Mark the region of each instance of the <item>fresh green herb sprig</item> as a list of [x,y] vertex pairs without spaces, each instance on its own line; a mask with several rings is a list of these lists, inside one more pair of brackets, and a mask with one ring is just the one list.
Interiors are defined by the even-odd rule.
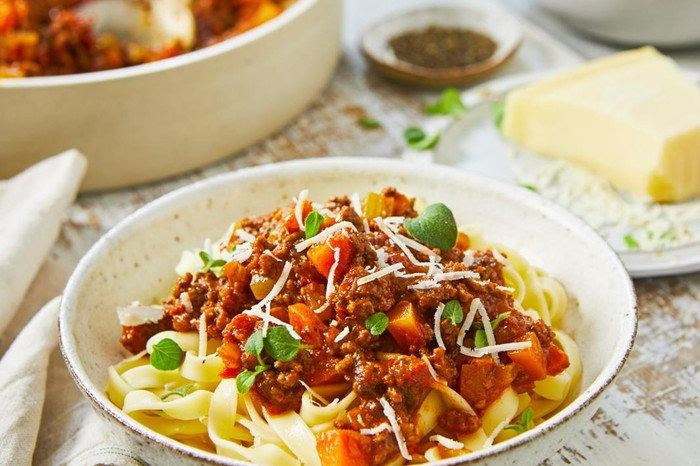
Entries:
[[315,236],[318,232],[324,220],[324,216],[314,209],[312,212],[308,214],[304,222],[305,232],[307,240]]
[[171,396],[176,395],[182,397],[184,397],[194,388],[194,384],[188,384],[184,386],[166,393],[160,396],[161,400],[164,400]]
[[[475,333],[474,344],[475,348],[482,348],[488,346],[488,342],[484,328],[483,322],[474,322],[474,326],[477,330]],[[496,319],[490,321],[491,328],[495,330],[502,320],[503,320],[510,315],[510,312],[506,312],[499,314]]]
[[440,133],[435,133],[429,136],[420,128],[416,127],[410,127],[404,131],[404,137],[409,147],[415,150],[424,151],[434,148],[440,138]]
[[464,317],[463,310],[461,303],[457,300],[451,300],[445,304],[445,306],[443,310],[442,317],[449,320],[454,326],[458,325],[462,322]]
[[438,203],[429,205],[418,217],[405,220],[404,225],[410,234],[419,241],[430,246],[435,247],[443,251],[451,249],[455,245],[458,235],[458,231],[455,219],[453,214],[449,208],[443,204]]
[[425,112],[429,115],[443,115],[455,117],[459,117],[466,113],[467,109],[462,100],[459,91],[454,88],[446,88],[443,92],[438,100],[435,102],[426,106]]
[[388,325],[389,321],[388,316],[382,312],[378,312],[368,317],[365,321],[365,327],[369,330],[372,335],[377,336],[381,335],[386,329]]
[[153,346],[150,353],[150,364],[155,368],[162,371],[175,370],[180,366],[183,356],[183,351],[177,342],[169,338],[164,338],[154,345]]
[[365,117],[358,119],[358,123],[362,128],[370,130],[375,129],[381,128],[381,123],[377,120],[373,118],[369,117]]
[[539,192],[539,190],[535,185],[526,183],[520,183],[520,186],[531,191],[535,192]]
[[210,270],[218,276],[221,276],[222,272],[221,269],[227,262],[222,259],[214,259],[204,250],[199,251],[199,256],[202,261],[203,265],[202,272],[206,273],[206,272]]
[[505,114],[505,103],[502,101],[495,101],[492,106],[492,116],[494,124],[500,133],[502,131],[502,127]]
[[271,357],[276,360],[284,362],[291,361],[297,354],[300,349],[311,349],[311,347],[303,344],[291,335],[286,327],[279,326],[270,328],[265,337],[259,332],[255,332],[249,336],[245,346],[245,351],[256,356],[258,363],[253,371],[246,370],[241,372],[236,379],[237,390],[241,393],[246,393],[253,385],[257,376],[266,370],[270,369],[271,365],[264,363],[263,350]]
[[624,236],[624,241],[628,248],[631,249],[639,249],[640,247],[639,243],[638,242],[631,234],[628,234]]
[[531,407],[527,407],[522,413],[518,421],[512,424],[507,425],[503,430],[515,430],[519,435],[533,427],[533,419],[534,413]]

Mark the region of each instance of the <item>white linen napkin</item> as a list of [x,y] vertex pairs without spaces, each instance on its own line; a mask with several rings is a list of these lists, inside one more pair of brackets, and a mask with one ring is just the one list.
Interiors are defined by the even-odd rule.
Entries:
[[59,232],[61,221],[67,207],[73,203],[87,166],[86,158],[76,150],[69,150],[57,156],[44,160],[2,184],[0,188],[0,257],[0,335],[4,331],[7,325],[12,319],[28,288],[55,241]]

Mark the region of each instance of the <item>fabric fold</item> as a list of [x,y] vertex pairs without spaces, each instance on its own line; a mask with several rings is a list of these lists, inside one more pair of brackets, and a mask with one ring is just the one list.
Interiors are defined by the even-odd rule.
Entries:
[[2,333],[16,312],[28,288],[58,236],[65,209],[73,203],[87,166],[86,158],[76,150],[70,150],[45,160],[31,167],[0,186],[0,274],[0,333]]
[[50,355],[58,343],[57,321],[60,297],[56,297],[43,307],[17,337],[0,362],[0,436],[3,445],[0,449],[0,464],[25,465],[31,464],[34,449],[40,424],[46,391],[47,369]]

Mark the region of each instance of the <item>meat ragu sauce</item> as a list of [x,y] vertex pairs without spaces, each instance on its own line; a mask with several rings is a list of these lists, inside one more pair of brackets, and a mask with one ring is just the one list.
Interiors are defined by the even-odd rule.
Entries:
[[[0,0],[0,78],[71,74],[106,70],[131,66],[155,61],[175,56],[190,51],[178,42],[156,50],[146,48],[134,42],[124,40],[112,34],[94,34],[89,18],[80,15],[75,9],[94,0]],[[273,18],[281,13],[290,0],[192,0],[191,9],[195,24],[195,42],[191,50],[199,49],[229,38],[253,28]],[[149,0],[140,0],[145,9],[150,5]]]
[[[426,289],[413,289],[428,268],[414,265],[394,242],[379,229],[375,220],[360,217],[346,196],[331,199],[322,210],[326,215],[319,231],[341,221],[351,222],[356,230],[344,228],[323,241],[297,253],[295,246],[306,238],[295,218],[295,204],[267,215],[242,220],[236,227],[254,235],[251,257],[242,264],[232,261],[223,266],[220,278],[212,272],[182,275],[165,307],[166,318],[158,324],[123,328],[122,344],[133,353],[143,350],[146,339],[167,325],[180,332],[198,331],[201,313],[206,313],[207,337],[224,341],[217,352],[225,362],[224,378],[236,377],[242,370],[254,371],[259,362],[256,356],[244,350],[249,336],[263,327],[261,318],[242,313],[260,300],[277,280],[286,261],[293,265],[282,291],[271,301],[270,314],[292,326],[308,349],[301,349],[290,362],[270,361],[271,369],[258,374],[250,392],[271,414],[299,409],[305,385],[348,384],[359,397],[345,417],[335,421],[335,430],[319,435],[318,448],[323,464],[333,452],[334,435],[375,427],[387,419],[378,400],[383,397],[392,404],[414,461],[435,442],[425,440],[417,429],[416,412],[436,380],[432,373],[464,397],[478,415],[460,409],[447,409],[438,420],[438,425],[448,433],[471,433],[479,428],[482,412],[510,385],[520,394],[532,389],[535,381],[562,371],[569,365],[567,356],[553,343],[553,331],[546,325],[518,312],[505,286],[502,267],[491,251],[477,252],[468,268],[463,261],[470,239],[461,232],[454,248],[444,251],[432,249],[441,256],[441,273],[471,270],[479,275],[479,280],[466,279],[441,281],[439,286]],[[480,298],[492,323],[506,312],[493,331],[498,344],[530,340],[541,350],[545,373],[514,362],[507,352],[498,353],[500,365],[489,355],[478,358],[462,355],[457,342],[460,325],[443,318],[439,324],[444,348],[436,340],[433,324],[438,305],[457,299],[467,315],[474,298]],[[397,438],[388,430],[369,436],[350,434],[364,456],[358,464],[381,464],[398,455]],[[417,217],[414,201],[392,189],[385,189],[379,199],[383,216]],[[403,263],[402,275],[391,273],[359,286],[357,281],[379,268],[377,250],[387,265]],[[379,335],[373,335],[365,322],[377,312],[388,315],[388,327]],[[338,251],[334,278],[335,286],[325,310],[327,278],[335,260],[333,247]],[[481,319],[477,313],[474,324],[464,337],[463,346],[475,348],[476,330]],[[420,262],[429,262],[429,257],[418,251],[412,251]],[[303,201],[303,217],[311,212],[311,203]],[[242,240],[232,233],[229,246],[240,244]],[[403,224],[395,232],[410,237]],[[180,299],[185,292],[189,298],[191,309]],[[338,338],[347,327],[347,336]]]

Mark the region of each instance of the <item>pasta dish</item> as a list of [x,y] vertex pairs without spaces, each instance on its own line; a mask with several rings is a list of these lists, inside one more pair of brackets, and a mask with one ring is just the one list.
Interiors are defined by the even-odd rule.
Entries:
[[418,210],[417,201],[389,187],[378,193],[335,197],[324,203],[312,202],[304,190],[286,207],[234,222],[219,241],[206,240],[202,248],[184,251],[176,269],[178,277],[171,296],[156,306],[135,302],[117,309],[122,329],[121,344],[134,355],[109,368],[107,393],[112,402],[138,422],[159,433],[195,447],[255,464],[346,466],[401,465],[436,461],[491,447],[535,427],[575,397],[582,370],[576,344],[558,327],[567,308],[567,294],[560,284],[526,262],[517,252],[491,243],[475,229],[459,229],[449,207],[435,203]]
[[126,67],[156,61],[208,46],[247,31],[279,15],[292,0],[0,0],[0,78],[58,75],[98,71]]

